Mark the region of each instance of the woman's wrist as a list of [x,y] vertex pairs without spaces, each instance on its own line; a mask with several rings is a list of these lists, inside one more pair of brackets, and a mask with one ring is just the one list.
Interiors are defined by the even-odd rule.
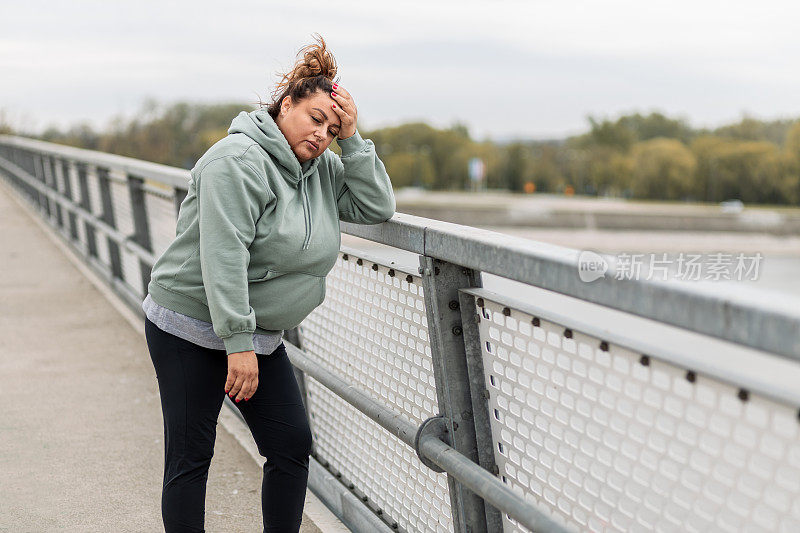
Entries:
[[342,157],[360,151],[366,144],[356,129],[352,136],[342,139],[338,139],[337,141],[342,151]]

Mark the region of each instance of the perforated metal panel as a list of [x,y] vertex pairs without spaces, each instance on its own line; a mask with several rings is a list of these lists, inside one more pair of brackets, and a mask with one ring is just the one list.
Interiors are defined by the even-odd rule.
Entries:
[[77,174],[77,170],[74,162],[67,159],[66,166],[67,174],[66,172],[65,179],[69,181],[72,197],[72,201],[76,204],[80,204],[82,200],[82,193]]
[[175,208],[173,190],[168,190],[161,194],[154,193],[152,190],[148,190],[145,195],[145,204],[150,231],[151,243],[155,257],[159,257],[163,252],[176,237],[176,230],[177,218]]
[[121,248],[120,252],[124,282],[134,294],[143,298],[145,296],[143,292],[140,262],[139,257],[129,251],[125,248]]
[[[300,328],[304,350],[328,365],[329,370],[386,406],[418,424],[439,413],[437,402],[421,279],[396,270],[394,278],[389,276],[387,267],[380,265],[378,271],[373,270],[374,263],[349,256],[348,261],[340,254],[336,264],[328,276],[325,302],[307,317]],[[453,530],[446,474],[434,472],[420,462],[414,450],[307,375],[309,415],[314,433],[316,451],[398,523],[399,530],[411,532],[449,532]]]
[[119,171],[111,170],[110,174],[114,175],[117,179],[110,181],[110,186],[112,202],[115,215],[116,228],[124,235],[132,235],[134,232],[134,225],[129,190],[126,182],[127,178],[125,174]]
[[[739,388],[614,345],[601,345],[601,340],[544,320],[512,309],[509,316],[503,314],[504,305],[484,299],[480,325],[486,384],[488,390],[495,458],[503,481],[557,520],[580,531],[800,531],[800,445],[796,406],[784,405],[756,395],[741,393]],[[504,514],[504,531],[528,531],[509,516]]]
[[99,218],[103,213],[102,199],[101,196],[99,180],[97,175],[96,168],[92,166],[87,166],[87,180],[91,209],[91,213]]

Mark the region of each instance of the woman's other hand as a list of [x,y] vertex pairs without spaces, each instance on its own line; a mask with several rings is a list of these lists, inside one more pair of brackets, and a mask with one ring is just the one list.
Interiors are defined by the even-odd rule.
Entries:
[[237,402],[243,399],[247,400],[253,396],[257,389],[258,385],[258,361],[255,352],[251,351],[232,353],[228,355],[228,371],[227,380],[225,386],[226,393]]
[[341,121],[341,125],[338,136],[339,140],[348,138],[354,134],[356,130],[357,116],[357,108],[351,95],[340,85],[334,84],[331,96],[336,103],[332,104],[332,108],[338,115]]

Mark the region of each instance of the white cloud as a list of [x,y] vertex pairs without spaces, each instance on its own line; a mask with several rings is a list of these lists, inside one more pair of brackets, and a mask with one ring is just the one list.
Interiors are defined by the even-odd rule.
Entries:
[[0,26],[0,108],[45,124],[63,124],[86,118],[101,126],[113,113],[134,113],[143,99],[253,102],[256,95],[265,96],[277,70],[291,66],[295,53],[316,30],[324,35],[339,59],[343,84],[355,95],[366,126],[423,118],[441,126],[460,119],[480,134],[554,136],[584,128],[586,114],[609,115],[628,111],[657,109],[686,116],[699,125],[735,120],[744,110],[765,117],[800,114],[796,93],[799,80],[800,39],[795,28],[800,6],[792,2],[588,1],[426,1],[361,3],[350,0],[283,5],[253,1],[222,4],[205,1],[116,3],[84,0],[68,2],[33,1],[5,6]]

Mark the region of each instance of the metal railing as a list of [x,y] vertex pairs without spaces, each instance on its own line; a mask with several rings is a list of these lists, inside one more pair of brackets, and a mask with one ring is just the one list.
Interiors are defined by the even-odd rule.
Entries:
[[[341,222],[341,232],[418,256],[418,265],[344,245],[328,278],[326,301],[286,337],[315,437],[310,487],[353,531],[520,531],[735,530],[745,528],[800,530],[800,437],[797,408],[800,404],[800,309],[778,307],[773,299],[721,286],[604,277],[587,284],[577,276],[578,251],[399,213],[390,221],[370,227]],[[140,315],[152,263],[174,237],[177,210],[186,193],[188,171],[116,156],[10,136],[0,136],[0,173],[35,204],[50,223]],[[515,282],[538,293],[491,291],[483,287],[487,274]]]

